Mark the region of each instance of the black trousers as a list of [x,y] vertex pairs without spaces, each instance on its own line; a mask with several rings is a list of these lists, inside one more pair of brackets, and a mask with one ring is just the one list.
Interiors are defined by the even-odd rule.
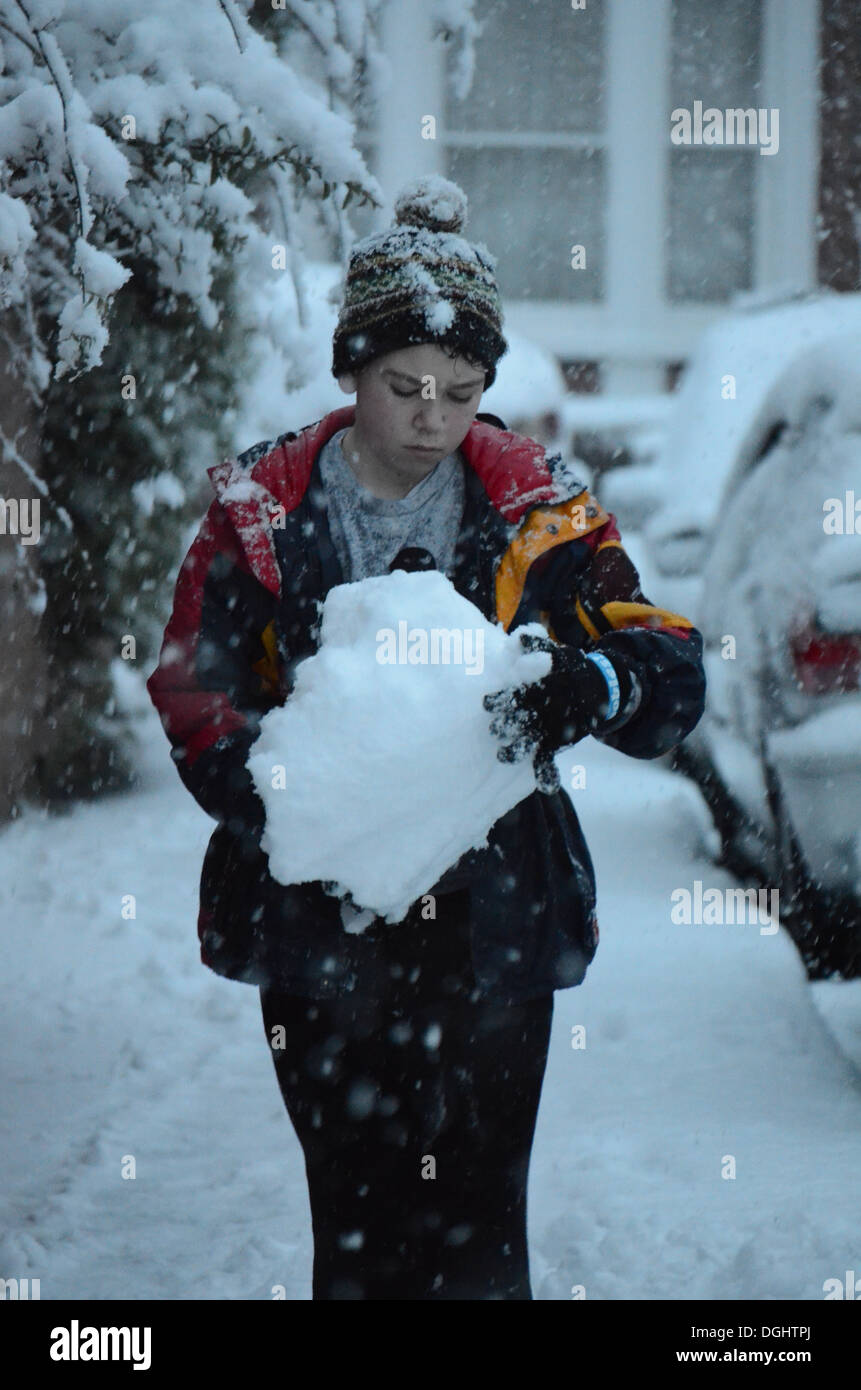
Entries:
[[273,988],[261,989],[263,1020],[284,1102],[304,1152],[314,1234],[313,1299],[531,1299],[526,1230],[527,1175],[552,1023],[553,994],[510,1007],[475,998],[465,921],[468,893],[439,897],[438,920],[425,923],[413,914],[400,925],[373,924],[381,955],[390,961],[390,986],[371,998],[357,991],[347,998],[315,1001]]

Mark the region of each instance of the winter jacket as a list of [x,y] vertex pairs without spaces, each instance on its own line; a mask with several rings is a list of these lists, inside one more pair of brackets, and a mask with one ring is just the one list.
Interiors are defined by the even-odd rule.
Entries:
[[[164,725],[180,777],[201,805],[216,821],[201,873],[198,929],[203,963],[227,977],[323,999],[361,988],[373,943],[343,930],[339,901],[318,882],[284,886],[272,879],[259,841],[265,814],[245,763],[263,714],[289,697],[296,666],[318,648],[320,601],[343,578],[330,535],[317,458],[324,442],[354,419],[355,407],[346,405],[300,431],[257,446],[208,470],[216,494],[179,574],[159,661],[146,686]],[[508,631],[538,619],[554,640],[609,654],[635,672],[644,693],[634,717],[602,726],[601,741],[635,758],[657,758],[685,739],[702,715],[705,690],[701,635],[686,618],[655,606],[642,594],[636,569],[623,549],[614,518],[538,442],[507,430],[495,416],[478,415],[459,448],[466,464],[466,499],[452,582],[459,592]],[[572,802],[560,785],[552,793],[534,791],[493,825],[486,846],[463,857],[470,874],[470,944],[480,995],[514,1003],[581,983],[598,943],[594,868]]]

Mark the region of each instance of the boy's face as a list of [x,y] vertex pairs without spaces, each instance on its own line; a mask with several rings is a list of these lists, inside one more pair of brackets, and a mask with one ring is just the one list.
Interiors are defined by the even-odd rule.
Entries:
[[372,361],[357,376],[356,431],[378,460],[403,476],[414,476],[417,480],[460,445],[472,424],[484,388],[485,372],[470,365],[466,358],[449,356],[436,344],[425,344],[400,349]]

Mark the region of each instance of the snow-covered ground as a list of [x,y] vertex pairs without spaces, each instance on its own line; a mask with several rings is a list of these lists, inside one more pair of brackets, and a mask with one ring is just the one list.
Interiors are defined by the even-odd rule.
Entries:
[[[302,1154],[280,1099],[253,988],[219,979],[199,965],[195,932],[198,872],[212,824],[181,786],[154,713],[142,718],[141,789],[49,819],[32,810],[0,835],[3,976],[0,1277],[40,1278],[42,1299],[269,1299],[278,1284],[290,1299],[309,1298],[312,1247]],[[732,885],[705,855],[706,823],[694,789],[665,771],[590,742],[559,759],[586,765],[586,786],[574,793],[597,867],[601,945],[583,987],[559,993],[530,1176],[530,1229],[534,1293],[538,1299],[569,1299],[573,1285],[584,1285],[587,1299],[822,1299],[824,1280],[861,1267],[857,1213],[861,1188],[861,1076],[824,1023],[786,934],[762,935],[757,925],[674,925],[669,894],[678,887]],[[816,987],[847,1047],[858,1046],[861,999],[855,984]],[[586,1048],[572,1048],[572,1028],[585,1025]],[[136,917],[122,917],[126,894],[135,894]],[[129,1155],[136,1161],[135,1179],[121,1176]],[[737,1177],[720,1176],[730,1154]]]

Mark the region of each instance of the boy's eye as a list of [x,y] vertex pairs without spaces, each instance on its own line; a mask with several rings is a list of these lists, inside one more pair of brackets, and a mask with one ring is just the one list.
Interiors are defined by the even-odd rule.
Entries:
[[[403,398],[408,398],[417,394],[417,390],[409,391],[401,391],[391,385],[391,389],[396,396]],[[451,396],[450,398],[454,404],[468,404],[472,397],[472,391],[467,397],[461,397]]]

